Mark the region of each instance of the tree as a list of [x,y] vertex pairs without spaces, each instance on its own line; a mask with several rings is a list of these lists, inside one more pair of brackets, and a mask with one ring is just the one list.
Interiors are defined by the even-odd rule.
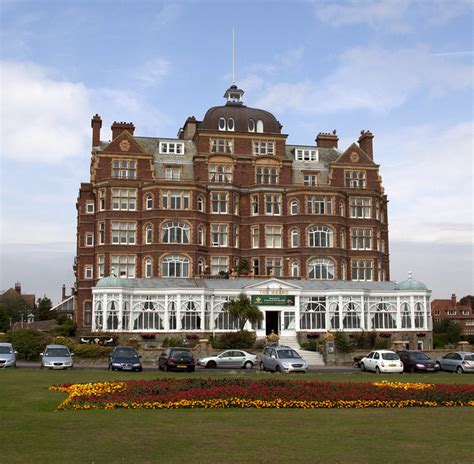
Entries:
[[7,309],[6,305],[2,303],[0,303],[0,332],[6,332],[10,327],[10,316]]
[[263,320],[263,313],[259,310],[258,306],[252,303],[245,293],[241,293],[237,299],[232,300],[226,304],[225,309],[231,316],[237,319],[240,331],[243,332],[245,325],[248,321],[253,324]]
[[459,300],[459,304],[465,306],[469,306],[472,308],[474,308],[474,295],[466,295]]
[[51,311],[52,306],[52,302],[46,295],[37,300],[37,316],[38,320],[47,320],[54,319],[56,315],[55,312]]

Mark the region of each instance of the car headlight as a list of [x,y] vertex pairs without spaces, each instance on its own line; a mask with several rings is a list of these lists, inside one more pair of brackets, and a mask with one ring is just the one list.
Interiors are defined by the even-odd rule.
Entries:
[[283,362],[282,365],[283,367],[288,369],[289,367],[290,369],[291,365],[289,362]]
[[140,365],[140,363],[134,363],[133,366],[135,367],[139,367]]
[[421,364],[416,364],[416,367],[419,368],[425,368],[425,365]]
[[111,364],[114,366],[120,366],[120,363],[114,362]]

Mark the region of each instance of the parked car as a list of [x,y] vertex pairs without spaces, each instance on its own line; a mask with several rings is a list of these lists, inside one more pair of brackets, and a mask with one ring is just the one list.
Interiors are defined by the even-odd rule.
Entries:
[[165,349],[161,355],[158,360],[158,366],[160,370],[164,370],[165,372],[174,370],[175,371],[182,371],[195,372],[195,360],[190,350],[186,348],[176,347],[170,347]]
[[118,370],[125,371],[142,371],[142,364],[140,360],[140,356],[134,348],[126,346],[118,346],[114,348],[109,356],[109,364],[108,369],[114,371]]
[[207,368],[239,368],[252,369],[256,362],[256,355],[242,350],[227,350],[213,356],[198,359],[197,364]]
[[434,361],[422,351],[406,350],[404,351],[397,351],[397,355],[398,354],[403,364],[403,368],[405,372],[409,372],[413,373],[418,372],[435,372],[439,371],[439,364]]
[[265,348],[261,355],[260,368],[263,371],[268,371],[283,372],[287,373],[292,372],[301,372],[306,373],[308,368],[306,361],[293,349],[287,346],[273,345]]
[[371,352],[360,360],[360,367],[362,371],[373,371],[378,374],[381,373],[402,373],[404,369],[402,362],[398,354],[392,351],[386,350],[376,350]]
[[474,373],[474,353],[468,352],[459,351],[457,352],[452,352],[447,354],[443,357],[437,358],[436,362],[439,364],[441,370],[455,372],[460,374],[465,373]]
[[63,345],[47,345],[43,353],[39,353],[42,357],[41,362],[41,368],[58,369],[64,369],[73,368],[73,357],[74,353],[71,353],[67,347]]
[[15,351],[11,343],[0,343],[0,368],[11,367],[16,367],[16,357],[17,351]]

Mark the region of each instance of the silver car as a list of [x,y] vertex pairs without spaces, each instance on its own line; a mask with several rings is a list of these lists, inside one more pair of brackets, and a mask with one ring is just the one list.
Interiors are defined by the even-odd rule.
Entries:
[[41,363],[41,368],[58,369],[64,369],[73,368],[73,361],[72,357],[73,355],[66,346],[62,345],[47,345],[45,351],[39,354],[42,356]]
[[239,368],[252,369],[256,362],[256,355],[247,352],[243,350],[226,350],[214,356],[207,357],[198,359],[197,364],[207,368]]
[[16,357],[17,351],[15,351],[11,343],[0,343],[0,368],[11,367],[16,367]]
[[436,362],[439,364],[441,370],[455,372],[460,374],[465,373],[474,373],[474,353],[470,352],[465,352],[459,351],[457,352],[452,352],[447,354],[443,357],[437,358]]
[[263,371],[286,372],[286,373],[293,372],[301,372],[306,373],[308,368],[306,361],[293,349],[287,346],[281,346],[278,345],[274,346],[270,346],[265,348],[261,356],[260,369]]

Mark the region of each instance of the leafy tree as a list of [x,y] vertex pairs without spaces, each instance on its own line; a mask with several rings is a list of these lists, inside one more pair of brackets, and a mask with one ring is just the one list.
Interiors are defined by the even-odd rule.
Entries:
[[8,320],[8,325],[7,329],[11,326],[10,321],[12,324],[21,320],[21,319],[26,320],[26,316],[31,312],[31,309],[25,301],[20,297],[14,295],[7,294],[2,295],[2,300],[1,305],[2,311],[0,311],[3,320]]
[[263,320],[263,313],[259,309],[257,305],[253,304],[249,298],[243,293],[241,293],[238,298],[229,302],[225,306],[225,310],[233,317],[237,319],[239,327],[241,332],[244,331],[245,325],[248,321],[253,324]]
[[6,332],[10,327],[10,316],[7,309],[6,305],[2,303],[0,303],[0,332]]
[[47,320],[54,319],[56,315],[55,312],[51,311],[52,306],[52,302],[47,296],[43,296],[43,297],[38,299],[37,302],[37,316],[38,320]]
[[466,295],[459,300],[459,304],[462,305],[471,306],[469,307],[474,308],[474,295]]
[[434,324],[433,329],[434,334],[445,334],[447,337],[448,343],[455,344],[461,339],[461,335],[462,329],[459,323],[453,320],[445,319],[437,323]]

